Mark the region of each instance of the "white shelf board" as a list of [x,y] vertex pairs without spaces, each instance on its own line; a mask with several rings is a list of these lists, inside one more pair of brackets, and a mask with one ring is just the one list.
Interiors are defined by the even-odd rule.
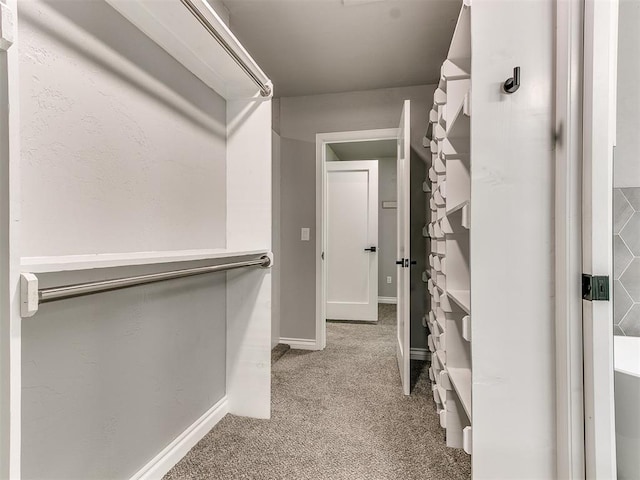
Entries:
[[458,87],[457,83],[464,83],[462,85],[464,93],[458,91],[459,88],[454,89],[455,96],[453,93],[448,96],[453,97],[460,96],[460,98],[454,98],[447,103],[449,117],[447,120],[447,135],[451,135],[451,131],[455,131],[457,122],[458,122],[460,117],[465,117],[465,122],[468,117],[464,113],[465,97],[466,99],[469,89],[470,81],[457,81],[456,85]]
[[[206,84],[226,99],[253,97],[259,89],[212,35],[208,32],[180,1],[136,0],[106,0],[110,5]],[[193,0],[196,9],[215,29],[231,48],[252,70],[255,75],[265,84],[271,85],[271,81],[261,69],[224,22],[206,0]]]
[[460,210],[466,205],[470,202],[467,200],[466,200],[462,202],[448,209],[447,208],[446,214],[449,215],[450,215]]
[[[442,143],[442,151],[441,153],[444,160],[456,159],[467,160],[470,158],[469,152],[469,145],[463,145],[457,144],[457,146],[460,150],[458,152],[447,138]],[[460,148],[462,146],[467,148],[463,152]]]
[[465,412],[471,421],[471,399],[472,377],[470,369],[462,368],[452,368],[446,367],[446,370],[449,376],[449,380],[457,394],[463,407]]
[[444,351],[442,350],[436,350],[436,355],[438,359],[438,360],[442,366],[442,368],[446,368],[446,355]]
[[450,290],[446,293],[448,293],[448,297],[452,299],[460,308],[468,314],[470,314],[470,290]]
[[466,79],[470,78],[470,72],[464,68],[461,67],[451,60],[447,59],[443,64],[441,68],[441,73],[446,81],[452,81]]
[[96,254],[57,256],[27,257],[21,257],[21,271],[32,273],[47,273],[131,266],[171,263],[204,260],[212,260],[265,254],[269,253],[269,249],[251,250],[204,249],[200,250],[160,251],[106,254]]
[[463,4],[452,39],[447,57],[451,61],[463,70],[471,72],[471,21],[470,6]]
[[[440,308],[439,307],[436,309],[435,318],[436,322],[441,330],[444,332],[446,331],[446,315],[444,311]],[[440,312],[437,311],[440,310]]]

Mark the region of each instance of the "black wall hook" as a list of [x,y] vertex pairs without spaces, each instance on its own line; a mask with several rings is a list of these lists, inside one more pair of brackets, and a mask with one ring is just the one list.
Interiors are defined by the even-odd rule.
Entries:
[[515,93],[519,89],[520,85],[520,67],[515,67],[513,71],[513,77],[508,79],[504,82],[503,87],[504,92],[510,94]]

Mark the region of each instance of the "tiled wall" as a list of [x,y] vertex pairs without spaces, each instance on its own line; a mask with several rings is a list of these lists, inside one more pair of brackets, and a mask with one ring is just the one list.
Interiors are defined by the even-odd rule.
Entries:
[[615,335],[640,336],[640,188],[615,188],[613,195],[613,234],[614,266],[613,264],[614,282],[613,291],[614,331]]

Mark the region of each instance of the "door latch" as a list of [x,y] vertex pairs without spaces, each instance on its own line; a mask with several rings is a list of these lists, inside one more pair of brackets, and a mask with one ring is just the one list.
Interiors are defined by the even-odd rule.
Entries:
[[375,246],[371,246],[373,247],[365,248],[364,251],[366,251],[374,253],[377,251],[377,247]]
[[610,301],[610,281],[609,276],[594,276],[587,274],[582,274],[582,299],[590,301]]

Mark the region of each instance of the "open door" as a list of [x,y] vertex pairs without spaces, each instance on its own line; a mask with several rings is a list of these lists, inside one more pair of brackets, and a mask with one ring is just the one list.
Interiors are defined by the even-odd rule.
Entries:
[[405,100],[399,126],[397,156],[397,260],[397,337],[396,352],[404,395],[410,395],[410,253],[410,100]]

